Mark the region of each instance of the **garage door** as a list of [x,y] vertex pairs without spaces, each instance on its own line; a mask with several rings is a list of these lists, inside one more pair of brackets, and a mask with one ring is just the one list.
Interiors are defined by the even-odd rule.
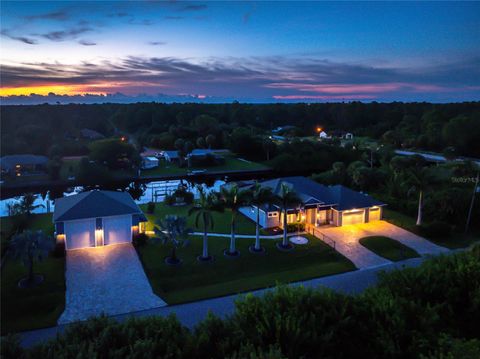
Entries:
[[132,215],[127,215],[125,216],[119,216],[113,217],[103,218],[104,240],[105,245],[112,244],[131,242],[131,237]]
[[94,246],[95,242],[95,219],[88,219],[84,220],[69,221],[65,222],[66,250],[90,247]]
[[380,220],[380,208],[376,208],[372,209],[372,207],[369,211],[369,221],[373,221]]
[[347,225],[352,224],[363,223],[364,221],[364,210],[360,210],[362,211],[349,212],[347,213],[343,212],[342,217],[342,225]]

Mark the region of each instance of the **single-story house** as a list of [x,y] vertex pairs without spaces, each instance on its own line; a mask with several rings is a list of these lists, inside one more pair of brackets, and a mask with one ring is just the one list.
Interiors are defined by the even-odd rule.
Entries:
[[325,131],[321,131],[319,134],[319,138],[324,139],[330,138],[326,132]]
[[16,176],[30,175],[35,174],[42,173],[46,173],[46,171],[48,160],[46,156],[27,154],[22,154],[20,155],[10,155],[4,156],[0,158],[0,164],[1,172],[5,174],[10,174]]
[[155,168],[159,166],[159,159],[153,156],[142,156],[142,169],[148,169]]
[[180,158],[179,153],[179,152],[175,150],[176,151],[163,151],[162,153],[165,160],[169,162],[178,162]]
[[215,157],[221,157],[222,154],[226,154],[230,152],[229,150],[225,149],[193,149],[187,156],[187,158],[191,158],[193,157],[200,158],[204,158],[208,155],[211,155]]
[[55,200],[55,208],[53,218],[57,242],[64,242],[67,250],[100,246],[131,242],[134,235],[143,232],[146,220],[145,216],[128,192],[95,190],[65,197]]
[[[351,224],[364,223],[382,219],[383,209],[385,204],[363,193],[352,190],[342,185],[326,186],[304,177],[298,176],[268,180],[260,183],[264,187],[270,188],[275,195],[280,195],[283,182],[296,193],[302,202],[296,207],[287,209],[287,223],[302,223],[317,227],[324,225],[341,226]],[[276,204],[270,204],[260,207],[260,225],[264,228],[283,227],[283,216],[282,209]],[[242,207],[240,212],[255,222],[257,206]]]

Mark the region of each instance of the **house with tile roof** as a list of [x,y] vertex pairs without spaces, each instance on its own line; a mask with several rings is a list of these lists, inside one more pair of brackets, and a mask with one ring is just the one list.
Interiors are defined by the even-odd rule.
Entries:
[[[358,192],[342,185],[326,186],[304,177],[296,176],[268,180],[260,183],[262,187],[270,188],[275,195],[280,195],[283,183],[294,191],[301,200],[297,207],[288,209],[287,214],[287,223],[304,223],[311,226],[317,227],[325,225],[341,226],[350,224],[365,223],[381,219],[385,204],[364,193]],[[258,208],[260,212],[260,225],[264,228],[282,227],[283,222],[283,214],[280,207],[275,204],[269,204]],[[255,221],[257,208],[253,206],[241,208],[241,213]],[[250,183],[240,188],[249,188]]]
[[67,250],[108,245],[131,242],[134,235],[141,233],[144,229],[144,225],[147,220],[145,216],[128,192],[104,191],[95,190],[65,197],[56,200],[53,221],[55,225],[55,233],[58,242],[64,242]]

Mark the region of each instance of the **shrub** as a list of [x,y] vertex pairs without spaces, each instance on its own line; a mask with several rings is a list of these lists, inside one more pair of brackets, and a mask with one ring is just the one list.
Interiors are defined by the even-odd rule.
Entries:
[[144,233],[138,233],[138,234],[134,236],[132,242],[135,247],[139,247],[143,246],[147,243],[148,239],[148,236]]
[[305,224],[303,223],[291,223],[287,224],[287,231],[288,233],[299,232],[305,231]]
[[152,214],[155,212],[155,208],[156,206],[154,202],[148,202],[147,207],[147,213]]
[[425,224],[421,226],[420,231],[422,235],[428,238],[445,238],[450,236],[452,231],[452,229],[450,225],[444,222],[439,221],[435,221],[428,224]]
[[170,205],[170,206],[174,204],[175,204],[176,200],[176,197],[173,195],[169,195],[167,194],[164,198],[164,202],[166,205]]

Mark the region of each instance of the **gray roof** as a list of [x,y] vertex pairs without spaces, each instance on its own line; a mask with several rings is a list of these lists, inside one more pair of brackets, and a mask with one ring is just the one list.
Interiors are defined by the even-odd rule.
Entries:
[[313,205],[317,204],[326,205],[331,205],[338,210],[347,210],[357,208],[363,208],[385,204],[365,194],[350,189],[342,185],[326,186],[304,177],[298,176],[295,177],[288,177],[269,180],[260,183],[261,185],[271,188],[274,194],[279,195],[281,190],[282,183],[286,183],[289,187],[293,189],[301,199],[304,205]]
[[45,165],[48,161],[48,157],[39,155],[27,154],[22,154],[18,155],[10,155],[4,156],[0,158],[0,165],[2,169],[13,169],[17,164],[24,165]]
[[226,149],[193,149],[189,156],[204,156],[210,154],[215,155],[213,154],[226,153],[230,151]]
[[178,151],[163,151],[164,155],[166,155],[170,158],[179,158],[179,154]]
[[142,211],[134,201],[128,192],[105,191],[93,190],[94,191],[85,192],[75,195],[65,197],[55,200],[55,209],[53,217],[54,222],[63,221],[121,215],[134,214],[139,214],[141,218],[145,218]]

